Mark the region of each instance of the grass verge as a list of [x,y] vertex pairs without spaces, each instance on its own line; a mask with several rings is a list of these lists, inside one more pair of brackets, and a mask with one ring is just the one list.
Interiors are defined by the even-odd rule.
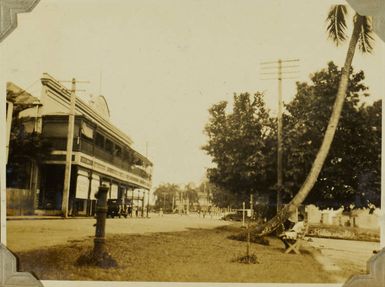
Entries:
[[246,243],[227,238],[240,230],[230,226],[213,229],[192,229],[188,231],[165,233],[156,233],[140,235],[115,235],[107,237],[107,251],[117,263],[117,267],[105,269],[94,266],[80,266],[76,263],[79,258],[91,250],[93,246],[92,239],[74,242],[69,244],[56,246],[41,250],[35,250],[16,254],[19,260],[19,270],[34,273],[40,280],[91,280],[144,281],[205,282],[243,282],[330,283],[331,280],[328,275],[306,250],[301,255],[283,254],[283,244],[276,238],[269,238],[270,245],[251,244],[251,252],[259,264],[241,264],[236,259],[246,255]]

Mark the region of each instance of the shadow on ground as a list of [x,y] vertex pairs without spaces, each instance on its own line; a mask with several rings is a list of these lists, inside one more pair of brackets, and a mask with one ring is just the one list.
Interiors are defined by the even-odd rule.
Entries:
[[107,237],[107,248],[112,257],[117,261],[118,267],[109,269],[103,269],[91,266],[77,266],[76,262],[79,257],[92,249],[93,242],[91,238],[84,240],[73,240],[64,245],[55,246],[44,249],[18,253],[20,271],[33,272],[40,280],[85,280],[150,281],[199,282],[238,282],[329,283],[333,281],[306,249],[301,255],[289,254],[284,254],[283,244],[276,238],[269,238],[270,246],[251,243],[251,253],[256,255],[257,264],[245,264],[239,263],[233,260],[246,254],[246,243],[227,238],[241,230],[238,226],[229,225],[213,229],[191,229],[187,231],[138,235],[112,235]]

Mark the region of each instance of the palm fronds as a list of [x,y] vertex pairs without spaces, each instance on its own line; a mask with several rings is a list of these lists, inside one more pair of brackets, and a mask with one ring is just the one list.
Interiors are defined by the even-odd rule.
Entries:
[[372,18],[367,16],[362,16],[356,13],[354,21],[359,25],[360,25],[360,32],[358,42],[358,46],[359,50],[363,53],[371,53],[373,49],[373,41],[374,43],[372,24]]
[[345,40],[346,40],[346,30],[347,26],[346,23],[346,19],[347,9],[345,5],[333,5],[330,9],[326,20],[328,24],[327,28],[328,36],[332,41],[336,43],[337,46]]

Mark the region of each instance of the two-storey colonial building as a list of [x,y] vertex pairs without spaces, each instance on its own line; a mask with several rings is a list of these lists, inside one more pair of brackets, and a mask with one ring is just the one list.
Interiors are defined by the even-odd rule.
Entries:
[[[110,187],[108,198],[124,200],[132,197],[137,190],[149,190],[151,186],[152,163],[145,157],[132,148],[132,140],[128,136],[109,121],[109,109],[104,97],[100,96],[88,103],[76,97],[74,125],[68,209],[68,213],[74,215],[78,214],[89,215],[94,213],[96,200],[95,194],[102,183]],[[41,80],[42,90],[40,101],[41,105],[22,111],[19,117],[23,124],[25,133],[38,133],[44,141],[49,143],[51,150],[48,156],[31,171],[29,185],[24,183],[24,187],[29,186],[30,193],[29,202],[22,204],[32,206],[35,214],[62,214],[62,208],[67,146],[67,141],[71,92],[51,76],[44,73]],[[18,214],[13,210],[9,210],[8,214]],[[13,186],[12,192],[17,192],[17,187]],[[12,174],[12,168],[10,168],[8,173]],[[15,175],[7,177],[13,179]],[[8,165],[12,167],[12,161]],[[14,181],[8,184],[14,185]]]

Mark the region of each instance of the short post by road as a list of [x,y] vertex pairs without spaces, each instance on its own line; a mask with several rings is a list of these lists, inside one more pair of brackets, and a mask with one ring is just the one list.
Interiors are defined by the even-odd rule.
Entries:
[[103,252],[105,252],[105,228],[107,209],[108,209],[107,204],[107,199],[108,187],[104,185],[100,186],[97,194],[96,195],[97,199],[96,210],[96,228],[94,242],[94,256],[96,257],[100,257]]
[[103,184],[99,189],[96,195],[97,200],[96,209],[96,228],[94,242],[93,256],[93,260],[95,264],[101,267],[116,267],[117,265],[116,261],[107,253],[105,246],[105,237],[106,217],[108,208],[107,205],[107,195],[109,188]]

